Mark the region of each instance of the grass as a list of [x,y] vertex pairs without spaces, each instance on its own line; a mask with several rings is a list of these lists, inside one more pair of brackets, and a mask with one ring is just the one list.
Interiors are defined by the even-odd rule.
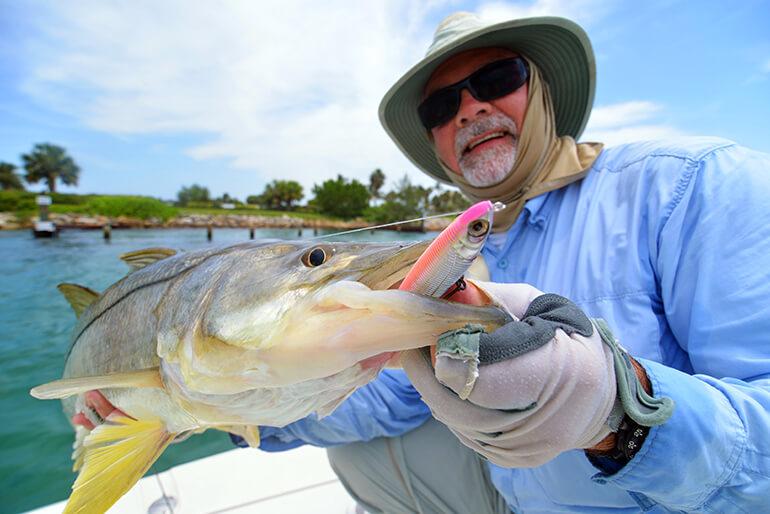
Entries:
[[[286,216],[308,220],[332,220],[336,218],[315,213],[300,211],[284,211],[264,210],[254,206],[242,205],[235,209],[223,209],[215,207],[174,207],[158,199],[142,196],[108,195],[83,195],[54,193],[50,195],[53,203],[49,208],[50,213],[84,215],[101,215],[114,218],[122,216],[145,220],[154,218],[165,221],[178,216],[191,215],[246,215],[272,217],[281,217]],[[0,212],[12,212],[21,220],[27,220],[35,216],[38,210],[35,199],[38,193],[23,191],[0,191]]]

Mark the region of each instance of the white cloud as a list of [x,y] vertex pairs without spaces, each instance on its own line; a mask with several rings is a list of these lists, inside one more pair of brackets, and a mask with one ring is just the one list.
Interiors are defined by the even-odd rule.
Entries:
[[525,4],[499,1],[493,1],[480,6],[478,13],[483,19],[499,21],[522,17],[547,16],[558,16],[571,19],[585,27],[606,15],[616,2],[612,0],[541,0]]
[[662,106],[651,101],[628,101],[594,108],[581,141],[599,141],[612,145],[647,139],[664,139],[684,135],[681,131],[671,126],[655,120],[662,110]]
[[[393,2],[179,2],[133,2],[118,4],[97,1],[50,5],[53,11],[39,24],[43,37],[30,48],[35,65],[25,87],[38,100],[74,116],[90,128],[114,134],[201,134],[202,143],[186,150],[194,158],[223,157],[236,167],[259,172],[264,179],[283,178],[300,180],[306,187],[338,173],[365,180],[376,166],[395,176],[414,169],[389,140],[377,121],[377,107],[384,91],[422,55],[434,27],[424,25],[433,5],[406,1]],[[415,170],[412,178],[423,180]]]
[[770,73],[770,58],[763,63],[761,70],[764,73]]
[[[50,3],[39,21],[40,38],[27,46],[33,71],[26,83],[26,90],[41,102],[72,115],[91,128],[113,134],[199,134],[201,143],[185,150],[196,159],[223,158],[236,167],[258,173],[266,181],[276,178],[299,180],[306,188],[338,173],[364,181],[375,167],[381,167],[392,180],[407,172],[415,182],[431,183],[402,156],[380,127],[376,113],[381,96],[401,74],[421,58],[430,41],[436,20],[463,6],[454,1],[413,2],[409,0],[373,1],[190,2],[182,0],[114,3],[89,0],[81,2]],[[584,23],[605,11],[600,0],[543,0],[525,4],[493,2],[478,5],[479,15],[490,20],[535,15],[563,15]]]

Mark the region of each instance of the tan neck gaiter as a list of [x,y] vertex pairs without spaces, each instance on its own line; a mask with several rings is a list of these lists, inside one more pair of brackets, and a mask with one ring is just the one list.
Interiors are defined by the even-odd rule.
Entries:
[[495,214],[493,232],[504,231],[511,227],[521,212],[526,201],[543,193],[556,189],[583,178],[604,146],[602,143],[586,143],[576,144],[571,136],[557,137],[550,93],[537,68],[532,62],[528,61],[530,73],[527,110],[518,142],[516,160],[510,173],[499,183],[486,187],[475,187],[466,182],[463,176],[451,170],[439,159],[449,178],[473,201],[489,200],[503,202],[507,208]]

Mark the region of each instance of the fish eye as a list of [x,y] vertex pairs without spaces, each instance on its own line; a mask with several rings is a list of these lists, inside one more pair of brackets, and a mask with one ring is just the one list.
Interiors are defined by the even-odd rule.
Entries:
[[316,247],[306,252],[302,257],[302,262],[305,266],[310,267],[316,267],[321,265],[326,262],[329,256],[329,253],[321,247]]
[[489,230],[489,222],[484,219],[477,219],[469,224],[468,229],[468,236],[475,238],[480,238],[486,235]]

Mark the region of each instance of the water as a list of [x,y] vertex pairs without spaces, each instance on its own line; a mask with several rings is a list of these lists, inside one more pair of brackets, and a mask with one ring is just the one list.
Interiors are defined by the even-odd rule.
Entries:
[[[71,470],[70,456],[73,433],[58,401],[43,401],[32,398],[28,393],[33,386],[59,378],[75,320],[74,312],[55,287],[62,282],[73,282],[101,291],[125,275],[128,267],[117,257],[125,252],[153,246],[161,246],[184,250],[195,250],[215,244],[232,244],[248,240],[248,229],[215,229],[212,243],[207,241],[205,229],[139,229],[135,230],[113,230],[111,242],[104,242],[101,231],[64,231],[58,239],[34,239],[29,231],[0,231],[0,366],[0,448],[0,513],[18,513],[67,498],[75,476]],[[150,471],[157,472],[173,466],[232,448],[227,434],[211,431],[170,447]],[[339,240],[374,241],[401,241],[428,238],[431,234],[400,233],[388,231],[366,232],[335,237]],[[254,232],[257,239],[299,239],[297,229],[261,229]],[[313,238],[313,231],[304,229],[303,239]]]

